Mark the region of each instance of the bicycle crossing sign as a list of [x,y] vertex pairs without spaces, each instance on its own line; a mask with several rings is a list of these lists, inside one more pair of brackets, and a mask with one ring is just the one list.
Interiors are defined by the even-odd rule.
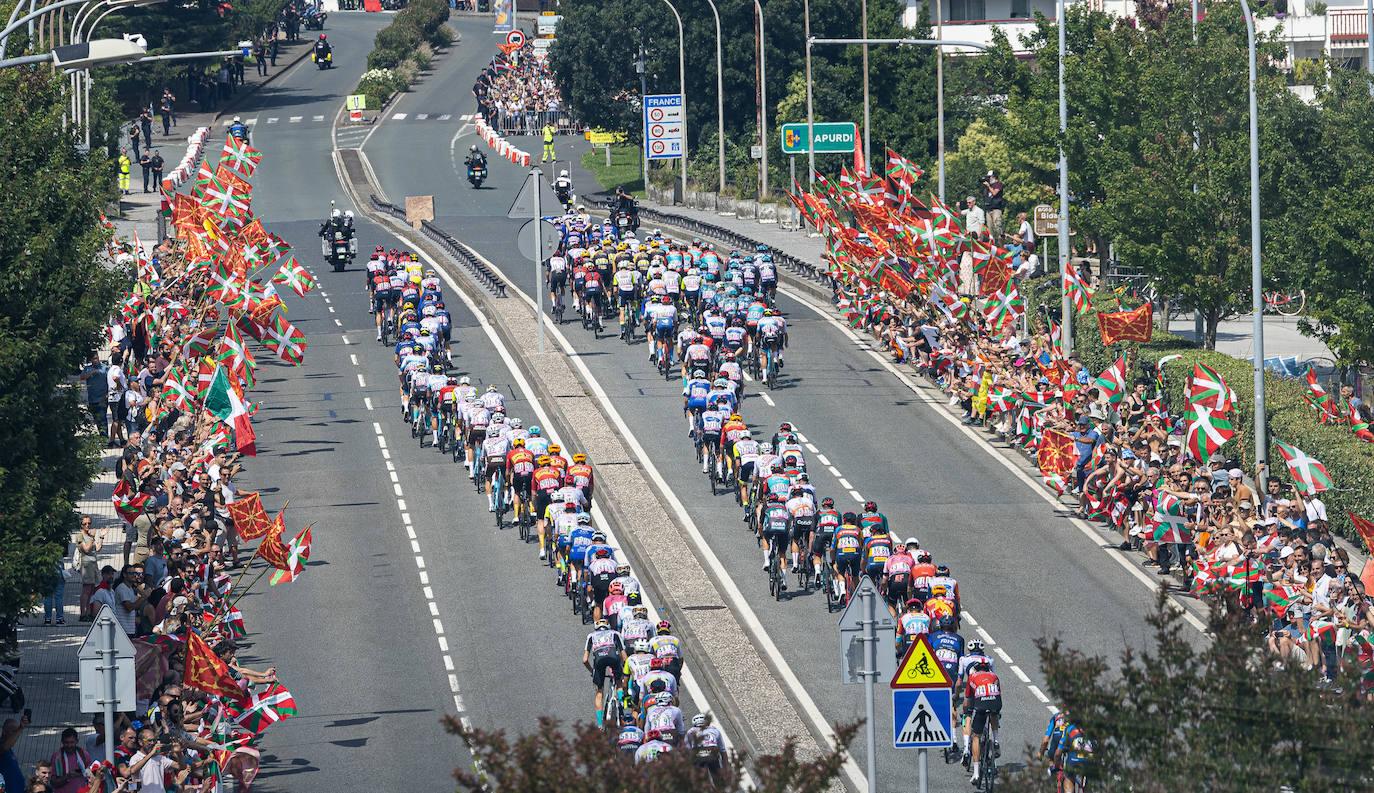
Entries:
[[947,688],[899,689],[892,691],[893,711],[893,748],[944,748],[953,744],[953,719],[951,690]]
[[951,689],[953,682],[944,666],[937,659],[926,635],[922,633],[909,647],[906,654],[890,682],[890,687],[894,689]]

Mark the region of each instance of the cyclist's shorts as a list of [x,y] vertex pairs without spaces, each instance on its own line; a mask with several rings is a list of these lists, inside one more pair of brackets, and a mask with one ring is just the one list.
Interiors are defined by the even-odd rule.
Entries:
[[514,474],[512,478],[512,485],[514,492],[527,499],[530,494],[532,485],[532,474]]
[[857,577],[860,571],[860,558],[858,554],[841,554],[836,556],[836,565],[838,570],[841,575],[850,574]]
[[634,291],[618,291],[618,304],[622,306],[631,305],[634,303]]

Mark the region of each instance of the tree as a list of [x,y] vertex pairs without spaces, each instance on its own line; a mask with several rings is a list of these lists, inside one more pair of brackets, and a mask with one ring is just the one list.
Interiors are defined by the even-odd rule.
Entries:
[[[1202,790],[1224,793],[1255,790],[1342,791],[1370,788],[1369,758],[1374,750],[1374,733],[1369,730],[1374,708],[1352,664],[1344,667],[1332,686],[1320,686],[1315,672],[1279,660],[1264,648],[1264,632],[1244,619],[1233,598],[1211,616],[1210,639],[1201,641],[1162,592],[1148,621],[1154,628],[1153,648],[1123,651],[1118,670],[1106,658],[1085,656],[1057,639],[1040,641],[1041,660],[1050,691],[1094,745],[1090,789],[1144,793]],[[1025,769],[1007,776],[1001,789],[1014,793],[1045,790],[1045,761],[1033,752]]]
[[95,347],[117,295],[118,276],[97,261],[106,239],[99,221],[101,201],[113,194],[116,178],[112,164],[97,152],[89,158],[77,153],[72,132],[64,122],[64,80],[46,67],[0,69],[0,94],[8,98],[0,109],[0,160],[10,167],[10,185],[0,198],[0,323],[0,626],[26,611],[51,588],[56,567],[78,522],[73,507],[92,477],[96,460],[92,436],[84,434],[77,389],[64,386],[64,380],[75,372]]
[[[690,753],[682,749],[662,754],[650,764],[638,765],[621,753],[600,727],[580,722],[567,732],[554,719],[540,718],[538,731],[510,740],[502,731],[487,731],[466,726],[451,715],[444,720],[447,731],[462,737],[475,761],[472,769],[455,770],[460,792],[485,793],[493,789],[509,793],[651,793],[734,793],[742,790],[742,771],[748,766],[754,785],[751,789],[760,793],[822,793],[838,783],[838,776],[848,755],[844,748],[828,751],[814,758],[801,759],[792,740],[778,752],[753,759],[738,754],[730,757],[726,769],[713,780],[705,771],[694,766]],[[858,724],[836,726],[839,747],[846,747],[855,734]]]
[[1370,98],[1369,79],[1364,72],[1335,68],[1319,87],[1317,121],[1307,130],[1315,139],[1304,150],[1305,177],[1284,182],[1279,188],[1289,195],[1290,216],[1266,228],[1267,239],[1276,239],[1268,258],[1277,260],[1275,286],[1285,291],[1306,290],[1308,307],[1301,323],[1302,330],[1321,339],[1345,366],[1374,362],[1374,272],[1368,264],[1374,260],[1374,229],[1367,220],[1365,208],[1374,203],[1374,186],[1365,176],[1374,166],[1374,100]]

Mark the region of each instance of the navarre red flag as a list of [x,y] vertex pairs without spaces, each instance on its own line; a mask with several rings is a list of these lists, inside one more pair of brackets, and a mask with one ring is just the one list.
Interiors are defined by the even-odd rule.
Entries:
[[242,701],[244,693],[238,682],[234,679],[227,665],[200,636],[192,630],[187,630],[186,637],[185,664],[182,683],[207,693],[221,696],[237,701]]
[[1152,304],[1146,303],[1134,309],[1121,312],[1101,313],[1097,314],[1100,332],[1104,345],[1110,346],[1122,340],[1145,342],[1151,341],[1153,326]]
[[312,527],[307,527],[287,544],[287,563],[285,568],[274,570],[269,582],[272,587],[284,582],[288,583],[294,581],[305,570],[305,562],[309,560],[312,541]]
[[1037,454],[1037,460],[1042,474],[1066,474],[1075,468],[1078,456],[1073,439],[1067,434],[1058,430],[1050,429],[1044,431]]
[[284,509],[272,519],[269,530],[254,554],[261,557],[275,568],[279,570],[289,569],[290,563],[290,551],[279,539],[284,531]]
[[233,520],[236,532],[241,540],[251,541],[259,539],[267,534],[271,526],[271,521],[262,505],[259,492],[239,493],[235,501],[225,506]]
[[1352,512],[1347,512],[1348,515],[1365,544],[1367,552],[1374,553],[1374,521],[1359,516]]

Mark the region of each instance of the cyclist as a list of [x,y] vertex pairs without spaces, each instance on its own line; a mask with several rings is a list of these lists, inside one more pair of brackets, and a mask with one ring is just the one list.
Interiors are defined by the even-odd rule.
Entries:
[[[550,458],[546,453],[536,458],[536,467],[532,475],[532,485],[534,493],[534,512],[540,547],[540,559],[545,558],[545,547],[547,520],[546,516],[552,497],[553,492],[559,488],[562,479],[557,469],[550,465]],[[531,445],[532,438],[526,441],[527,447]]]
[[[788,345],[785,320],[776,309],[767,309],[758,324],[758,331],[760,342],[760,348],[765,351],[771,351],[779,368],[783,368],[784,363],[782,350]],[[759,371],[764,371],[761,365]]]
[[734,468],[735,457],[734,452],[734,443],[740,436],[748,431],[747,425],[738,413],[732,413],[729,418],[722,426],[720,443],[721,453],[725,463],[727,477],[738,473]]
[[880,526],[864,541],[862,553],[865,575],[876,581],[880,581],[886,563],[892,552],[892,538],[887,534],[885,526]]
[[[813,569],[819,573],[822,565],[831,565],[830,550],[833,539],[841,524],[841,515],[834,507],[834,499],[828,496],[821,499],[820,508],[816,514],[816,523],[814,536],[809,551],[812,557]],[[837,585],[839,577],[831,567],[832,586],[837,599],[841,593]]]
[[607,672],[619,684],[618,671],[626,656],[622,637],[610,628],[606,620],[600,619],[595,622],[594,630],[588,634],[584,648],[583,664],[591,674],[595,692],[594,700],[596,711],[596,722],[599,728],[604,724],[604,695],[603,690]]
[[651,762],[664,752],[672,751],[673,747],[670,741],[657,731],[653,730],[646,733],[646,740],[638,749],[635,754],[635,764]]
[[550,306],[552,312],[562,305],[562,298],[566,287],[568,272],[568,261],[564,256],[555,254],[548,261],[545,266],[546,270],[546,280],[549,290]]
[[692,754],[694,765],[705,769],[714,776],[723,769],[724,736],[718,728],[711,724],[711,716],[706,713],[699,713],[692,718],[692,726],[686,733],[684,745]]
[[712,459],[719,460],[720,453],[721,431],[730,414],[729,410],[718,405],[712,405],[708,399],[707,407],[700,415],[702,440],[703,438],[702,470],[703,474],[708,473],[708,467]]
[[707,397],[711,389],[711,382],[705,378],[705,372],[701,369],[692,370],[691,377],[683,386],[683,414],[688,418],[689,436],[694,436],[699,420],[700,413],[706,409]]
[[781,496],[770,492],[767,503],[763,507],[759,522],[761,547],[764,552],[763,569],[768,570],[773,556],[777,557],[781,576],[780,589],[786,592],[787,558],[787,550],[790,538],[789,526],[791,517]]
[[1090,763],[1094,747],[1081,728],[1066,717],[1065,725],[1058,752],[1058,759],[1063,768],[1062,780],[1064,793],[1073,793],[1083,789],[1087,767]]
[[579,490],[587,510],[591,509],[595,482],[594,477],[594,471],[591,464],[587,460],[586,453],[574,453],[572,457],[572,463],[568,466],[565,477],[565,484],[570,478],[572,486]]
[[887,602],[888,609],[895,619],[898,615],[898,605],[906,602],[908,594],[911,590],[912,572],[915,561],[912,554],[919,545],[913,538],[898,547],[884,563],[882,588]]
[[937,660],[945,669],[951,680],[957,680],[960,660],[964,654],[965,642],[962,636],[956,632],[953,617],[946,617],[937,622],[937,629],[928,634],[928,639]]
[[[790,521],[790,558],[793,569],[801,569],[799,558],[804,548],[809,553],[811,537],[816,525],[816,505],[814,492],[808,492],[807,488],[799,482],[792,485],[785,505]],[[800,479],[806,479],[804,473]]]
[[[966,745],[965,762],[971,761],[972,776],[970,781],[976,783],[979,777],[980,739],[985,727],[989,729],[994,745],[994,757],[1000,754],[1000,744],[998,736],[998,722],[1002,705],[1000,680],[991,669],[990,662],[983,660],[975,663],[963,689],[964,706],[967,717],[964,736]],[[971,750],[968,744],[971,736]]]
[[860,573],[863,555],[863,539],[856,514],[849,512],[842,516],[841,523],[835,534],[833,543],[834,547],[836,578],[841,587],[841,594],[846,597],[855,589]]
[[675,678],[680,678],[682,666],[684,662],[681,641],[671,633],[671,624],[666,620],[661,620],[656,626],[655,635],[650,641],[655,657],[663,661],[668,672]]
[[507,455],[511,448],[508,438],[502,434],[504,428],[504,422],[487,427],[487,435],[483,443],[484,477],[486,481],[486,492],[489,502],[489,512],[494,512],[498,509],[494,497],[494,487],[497,475],[504,471],[507,461]]
[[627,641],[637,641],[641,639],[648,643],[654,632],[655,627],[648,617],[648,610],[646,606],[639,604],[639,593],[635,592],[626,597],[630,602],[632,616],[628,621],[622,617],[620,625],[620,632]]
[[625,756],[633,758],[644,741],[645,737],[642,729],[636,724],[634,714],[624,710],[621,715],[621,726],[616,741],[617,749]]
[[655,343],[650,355],[650,361],[662,358],[665,367],[672,365],[673,355],[673,342],[676,335],[677,309],[669,295],[664,294],[657,299],[658,303],[649,305],[646,318],[652,319]]
[[670,735],[676,738],[685,734],[686,728],[684,716],[680,708],[675,704],[673,695],[665,691],[652,696],[644,713],[643,725],[646,731],[655,730],[662,735]]
[[876,502],[870,500],[865,502],[859,517],[859,524],[865,538],[874,533],[877,527],[881,526],[882,533],[887,534],[889,530],[888,520],[884,514],[878,511]]
[[750,507],[749,491],[752,481],[760,447],[750,431],[747,430],[740,434],[734,444],[733,454],[735,458],[734,463],[735,470],[739,472],[737,485],[739,501],[746,510]]
[[593,619],[598,621],[603,615],[603,603],[609,598],[612,582],[616,575],[617,566],[611,547],[604,545],[605,539],[602,534],[599,540],[594,536],[594,544],[587,555],[586,569],[592,593]]

